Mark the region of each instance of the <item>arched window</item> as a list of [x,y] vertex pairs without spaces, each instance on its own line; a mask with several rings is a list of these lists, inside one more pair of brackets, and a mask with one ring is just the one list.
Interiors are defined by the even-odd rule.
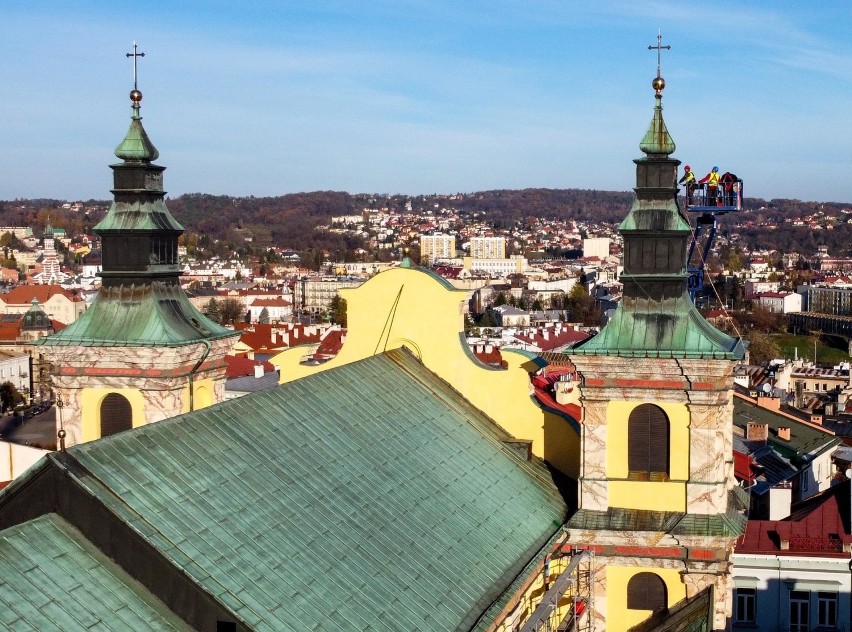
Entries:
[[657,406],[650,404],[642,404],[633,409],[628,419],[628,469],[631,474],[660,474],[669,475],[669,438],[670,430],[668,418],[663,410]]
[[648,572],[643,572],[635,575],[629,580],[627,588],[627,608],[632,609],[657,611],[666,609],[668,601],[666,584],[661,577],[654,573]]
[[122,395],[115,393],[110,393],[104,399],[101,404],[100,415],[101,437],[109,436],[128,429],[132,428],[132,409],[128,400]]

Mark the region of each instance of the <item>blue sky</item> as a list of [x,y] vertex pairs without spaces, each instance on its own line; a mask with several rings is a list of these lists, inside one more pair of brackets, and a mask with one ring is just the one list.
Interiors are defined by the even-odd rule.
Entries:
[[144,124],[160,155],[170,196],[190,192],[260,196],[312,190],[417,194],[529,187],[631,189],[639,142],[652,116],[656,53],[648,50],[660,29],[671,51],[663,51],[664,117],[677,146],[676,157],[703,173],[715,164],[744,178],[746,195],[852,203],[852,4],[807,2],[575,2],[567,0],[448,0],[255,2],[107,1],[50,2],[7,0],[0,5],[0,87],[0,199],[35,197],[81,199],[110,197],[112,152],[125,133],[130,116],[131,62],[124,57],[135,39],[146,56],[138,64]]

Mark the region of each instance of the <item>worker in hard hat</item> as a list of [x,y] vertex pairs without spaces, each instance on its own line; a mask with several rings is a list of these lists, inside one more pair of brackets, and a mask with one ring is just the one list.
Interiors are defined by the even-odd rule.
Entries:
[[689,165],[684,166],[684,176],[679,180],[679,184],[685,184],[687,205],[692,205],[693,191],[696,184],[696,179],[694,173]]
[[705,205],[721,204],[721,202],[718,198],[718,187],[720,179],[719,169],[718,166],[714,166],[710,172],[698,182],[701,184],[705,184],[707,185]]

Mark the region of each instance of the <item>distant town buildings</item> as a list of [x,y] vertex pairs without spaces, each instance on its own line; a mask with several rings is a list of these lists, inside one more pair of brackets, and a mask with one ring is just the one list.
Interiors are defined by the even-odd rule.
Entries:
[[611,240],[607,237],[597,237],[595,238],[587,238],[582,240],[583,256],[585,258],[590,258],[595,257],[602,260],[607,258],[610,254],[610,246]]
[[456,241],[453,235],[438,234],[429,235],[420,235],[420,253],[422,265],[429,265],[443,259],[454,259],[456,256]]
[[473,259],[506,259],[506,239],[503,237],[473,237],[470,241],[470,254]]

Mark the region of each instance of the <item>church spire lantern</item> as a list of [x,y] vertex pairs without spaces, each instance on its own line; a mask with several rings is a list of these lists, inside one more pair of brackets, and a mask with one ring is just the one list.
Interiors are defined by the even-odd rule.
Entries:
[[647,47],[658,52],[657,76],[651,82],[656,101],[651,122],[639,145],[644,157],[633,160],[637,167],[634,201],[628,214],[619,227],[624,243],[623,301],[613,318],[598,335],[576,350],[579,354],[639,357],[699,357],[742,358],[743,344],[711,326],[697,311],[688,294],[687,249],[692,228],[678,206],[677,172],[680,161],[671,157],[676,145],[666,127],[662,111],[662,97],[666,84],[660,73],[660,53],[672,47],[662,45],[662,36],[658,34],[657,45]]
[[178,239],[184,230],[169,212],[164,202],[162,175],[165,168],[151,162],[159,157],[159,153],[145,131],[140,114],[142,94],[138,88],[137,59],[143,56],[134,42],[133,52],[126,55],[133,58],[134,70],[134,87],[130,94],[132,105],[131,123],[127,133],[114,152],[123,162],[111,165],[114,175],[114,200],[107,215],[93,230],[102,238],[103,268],[101,274],[105,287],[130,283],[144,283],[156,278],[173,284],[177,284],[180,273],[177,254]]
[[144,55],[133,44],[134,86],[131,92],[132,111],[130,128],[115,152],[121,162],[110,165],[114,175],[113,201],[105,218],[93,228],[101,239],[102,287],[89,308],[60,332],[37,340],[52,368],[53,389],[65,404],[58,437],[70,446],[200,408],[224,400],[225,358],[239,334],[212,321],[195,308],[181,287],[177,242],[184,230],[166,208],[162,183],[163,167],[152,163],[159,155],[142,126],[140,111],[142,96],[137,79],[137,60]]

